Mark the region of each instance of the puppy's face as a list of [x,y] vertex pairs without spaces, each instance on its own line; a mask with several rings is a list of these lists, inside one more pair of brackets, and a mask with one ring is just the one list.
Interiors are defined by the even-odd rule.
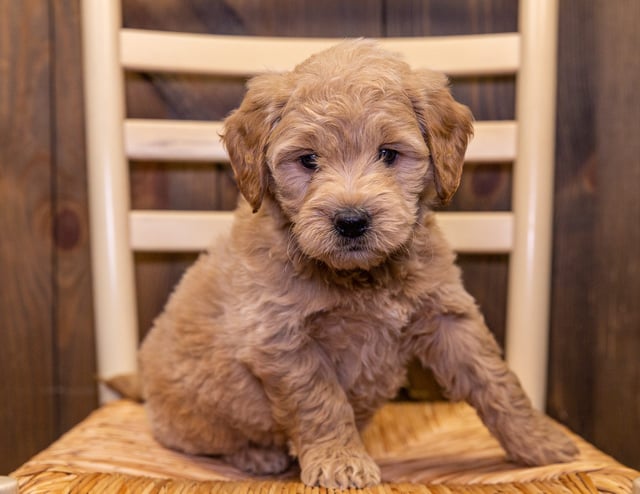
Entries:
[[357,41],[344,43],[309,59],[290,73],[262,76],[253,80],[241,107],[227,119],[224,138],[241,192],[257,211],[266,193],[273,196],[290,221],[294,239],[305,254],[335,269],[370,269],[406,245],[424,208],[438,195],[443,202],[447,202],[459,183],[464,152],[471,132],[471,117],[467,109],[451,100],[444,76],[430,72],[412,72],[407,65],[369,42]]
[[303,89],[294,90],[279,121],[273,129],[267,158],[274,185],[273,191],[282,209],[291,220],[293,233],[304,253],[337,269],[368,268],[379,263],[407,242],[416,221],[429,167],[429,153],[408,99],[397,87],[378,88],[370,82],[361,81],[355,86],[348,86],[339,78],[333,81],[322,80],[311,90],[306,83]]

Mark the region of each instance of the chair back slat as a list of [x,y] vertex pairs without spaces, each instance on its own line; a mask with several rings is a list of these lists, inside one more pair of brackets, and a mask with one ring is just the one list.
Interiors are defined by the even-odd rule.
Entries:
[[[225,36],[162,32],[147,30],[121,29],[121,59],[123,67],[129,70],[153,72],[182,72],[240,77],[252,76],[267,71],[282,71],[289,70],[312,54],[329,47],[341,41],[337,38],[304,38]],[[515,73],[519,66],[520,41],[518,33],[501,33],[488,35],[449,36],[426,38],[384,38],[379,41],[389,49],[403,54],[404,58],[415,68],[428,68],[444,72],[451,76],[489,75]]]
[[[135,251],[176,252],[202,251],[212,244],[216,236],[229,232],[234,215],[230,212],[212,211],[173,211],[139,210],[130,212],[130,234],[131,248]],[[463,253],[507,253],[511,251],[513,235],[513,215],[509,212],[485,212],[451,213],[437,213],[439,225],[456,251]]]
[[[143,161],[228,162],[228,156],[219,138],[223,126],[222,122],[128,119],[125,123],[125,138],[126,152],[129,159]],[[517,127],[515,121],[481,121],[475,123],[474,136],[467,150],[466,160],[475,163],[512,162],[516,156],[516,139]]]

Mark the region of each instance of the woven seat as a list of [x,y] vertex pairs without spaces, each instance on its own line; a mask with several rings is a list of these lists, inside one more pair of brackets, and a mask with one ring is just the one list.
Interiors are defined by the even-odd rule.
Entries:
[[[364,440],[368,450],[380,465],[385,484],[362,492],[469,493],[498,492],[510,493],[533,492],[585,493],[595,492],[630,493],[633,481],[640,473],[620,464],[577,436],[573,436],[581,451],[579,459],[571,463],[532,468],[520,467],[507,462],[503,451],[468,405],[434,402],[430,403],[391,403],[380,410],[364,433]],[[253,478],[218,459],[185,455],[164,448],[153,440],[142,404],[121,400],[105,405],[47,449],[36,456],[12,474],[20,482],[21,493],[54,492],[161,492],[305,493],[327,492],[323,489],[306,487],[298,481],[298,472],[294,467],[283,475],[267,479]]]

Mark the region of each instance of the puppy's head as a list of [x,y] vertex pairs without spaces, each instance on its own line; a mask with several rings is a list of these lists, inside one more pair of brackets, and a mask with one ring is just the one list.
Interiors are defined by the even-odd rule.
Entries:
[[291,223],[294,239],[305,254],[336,269],[370,269],[403,247],[410,238],[423,208],[429,207],[436,197],[443,203],[448,202],[459,184],[465,150],[472,131],[472,118],[469,110],[452,99],[445,76],[429,71],[412,71],[407,64],[369,41],[348,41],[313,56],[288,73],[262,75],[250,81],[246,96],[241,105],[225,122],[224,140],[241,193],[257,212],[266,194],[274,198]]

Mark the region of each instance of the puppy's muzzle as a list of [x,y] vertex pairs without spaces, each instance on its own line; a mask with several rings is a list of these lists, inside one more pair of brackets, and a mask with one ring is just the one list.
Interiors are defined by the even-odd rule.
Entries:
[[370,226],[371,218],[367,212],[360,209],[352,208],[339,210],[335,215],[333,221],[336,232],[343,237],[353,239],[360,237],[366,233]]

